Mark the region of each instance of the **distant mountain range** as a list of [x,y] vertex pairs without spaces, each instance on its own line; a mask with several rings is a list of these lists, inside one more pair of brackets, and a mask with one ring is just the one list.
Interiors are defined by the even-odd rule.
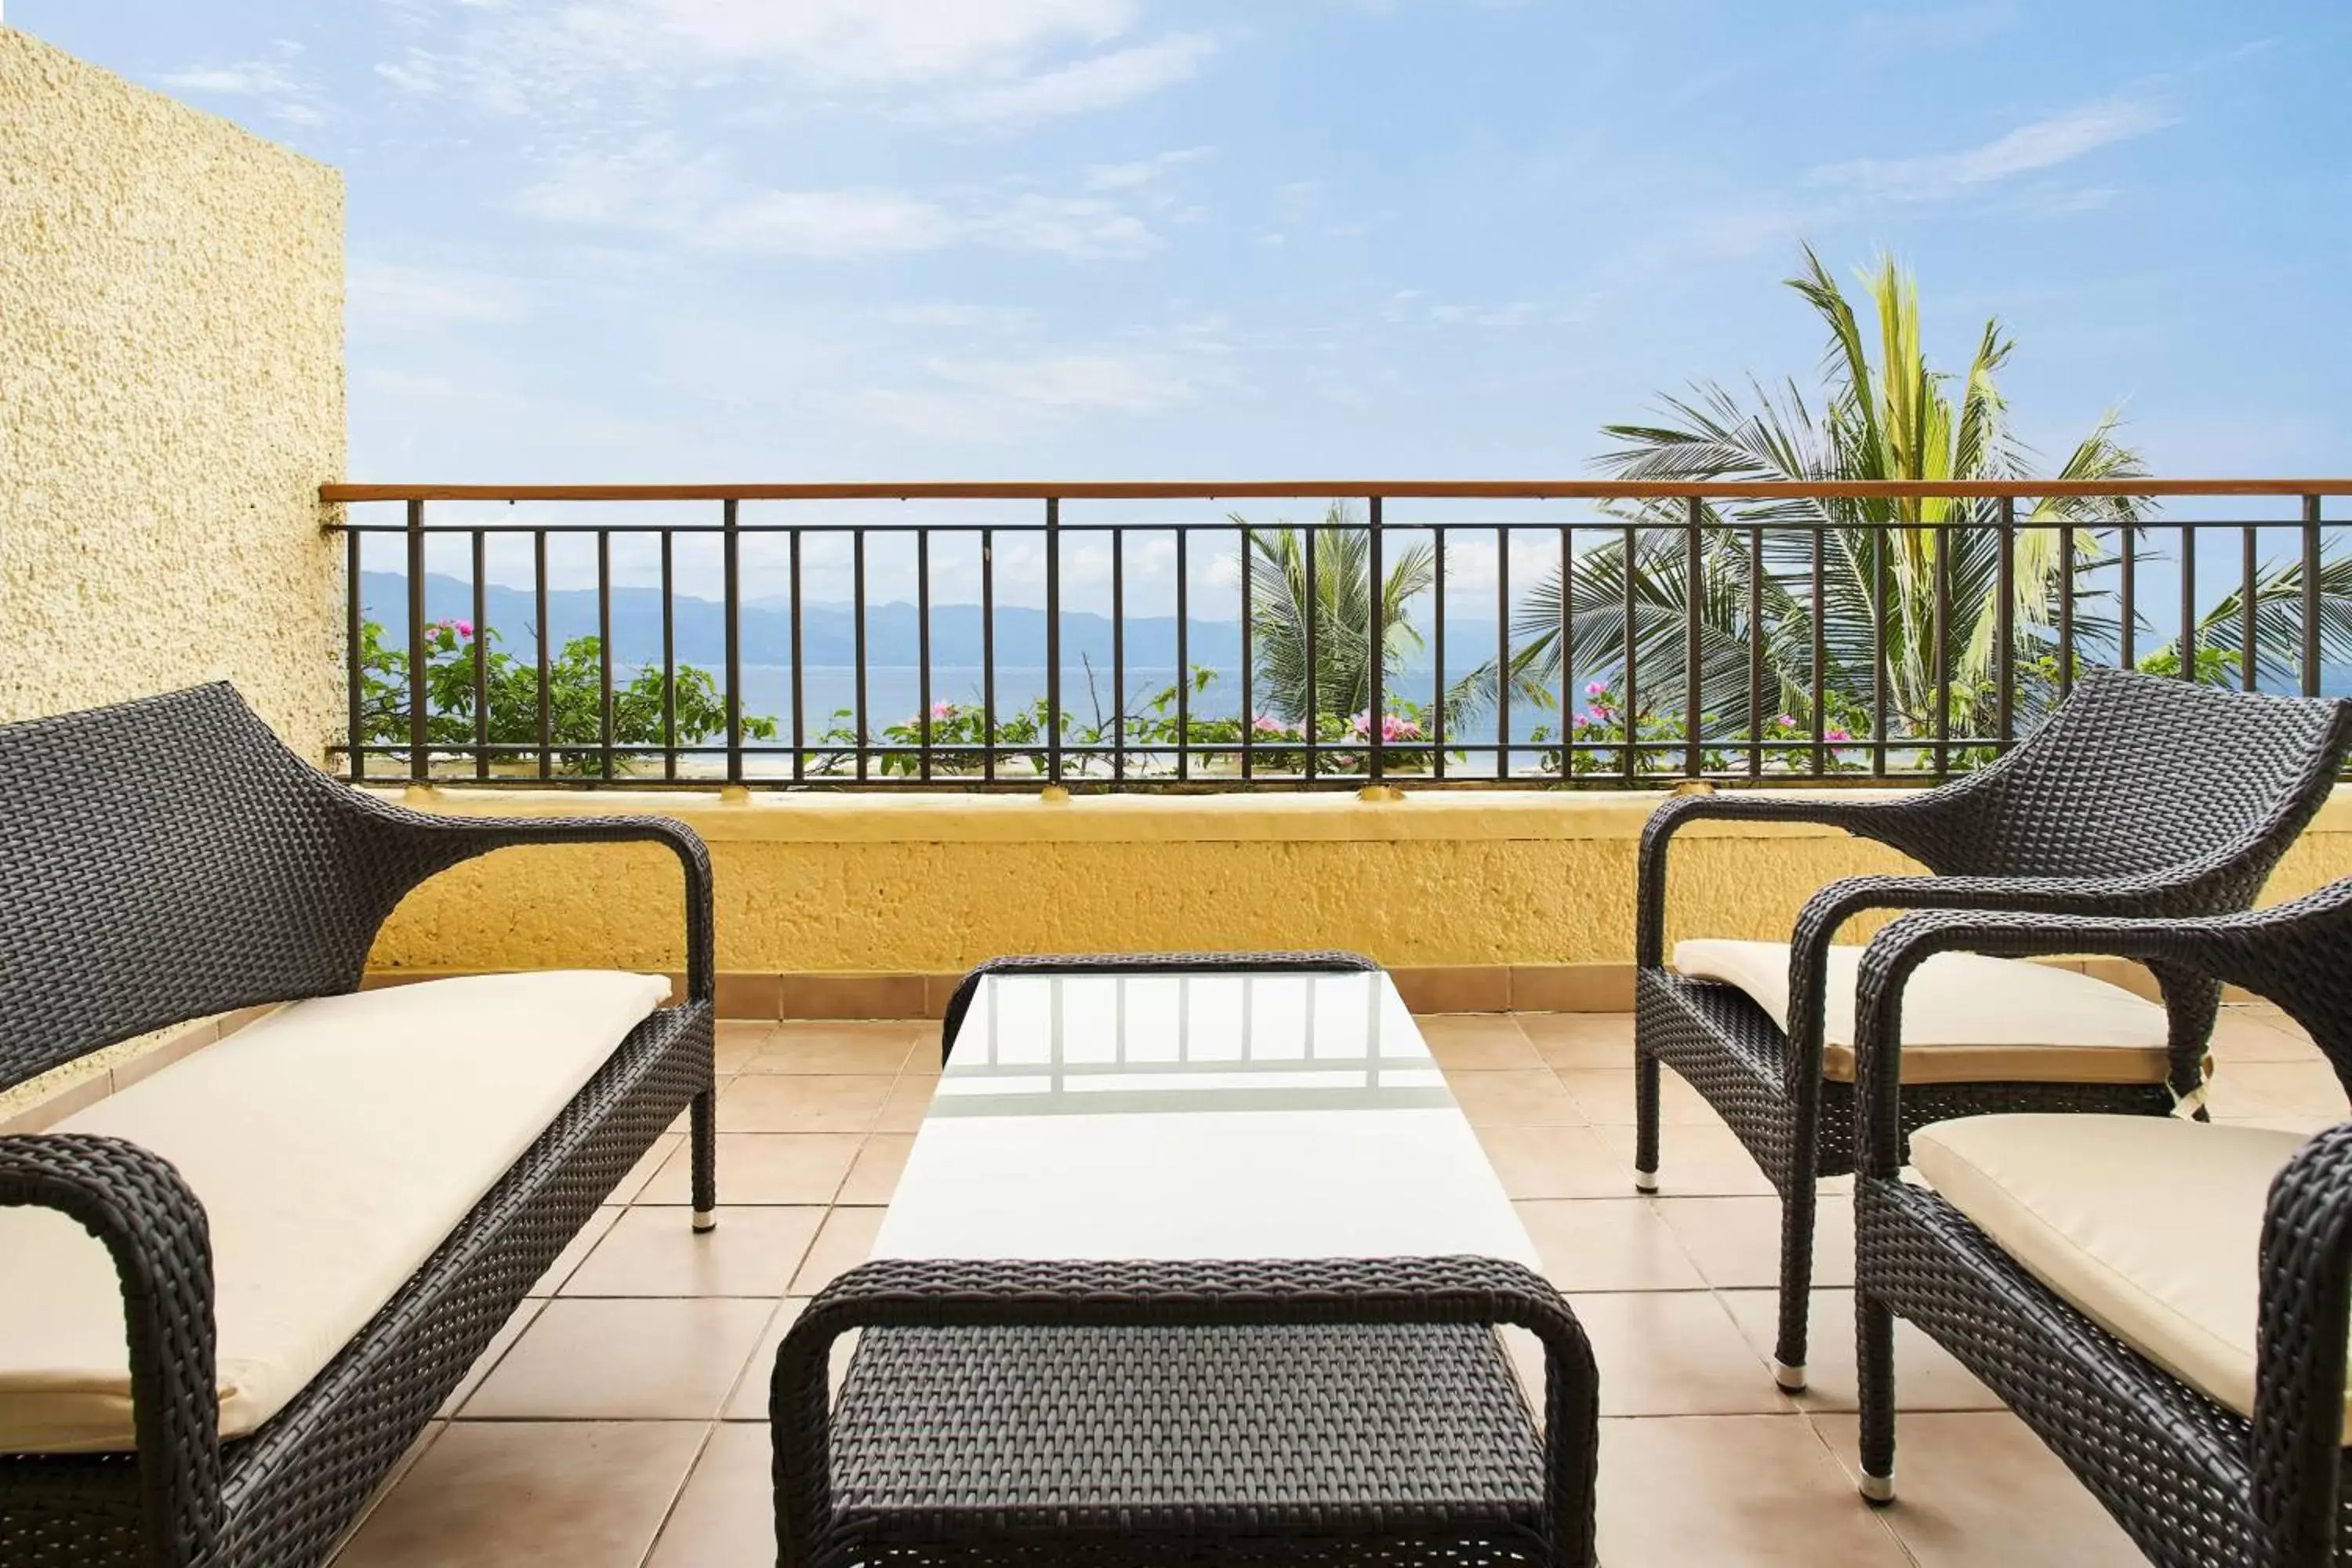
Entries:
[[[616,586],[611,591],[614,657],[623,664],[658,663],[662,654],[662,602],[658,588]],[[672,599],[674,648],[677,661],[716,668],[725,661],[725,619],[722,603],[680,595]],[[867,606],[868,667],[910,667],[918,664],[920,631],[917,606],[895,601]],[[933,604],[931,614],[931,661],[936,668],[980,666],[983,661],[982,616],[976,604]],[[804,604],[803,658],[809,666],[849,666],[856,662],[856,615],[850,605]],[[741,608],[741,658],[746,665],[789,664],[792,629],[789,609],[769,599],[746,602]],[[1045,661],[1045,616],[1036,608],[999,605],[995,611],[995,660],[1000,667],[1042,666]],[[522,656],[530,648],[536,609],[530,591],[493,584],[486,592],[487,620],[508,650]],[[405,647],[406,579],[399,574],[367,572],[362,577],[363,614],[381,624],[386,647]],[[1068,668],[1088,660],[1106,672],[1112,658],[1112,623],[1099,614],[1066,609],[1062,616],[1062,656]],[[1125,624],[1125,658],[1139,668],[1173,668],[1177,659],[1174,616],[1129,616]],[[1193,665],[1234,670],[1240,663],[1239,621],[1189,618],[1187,657]],[[597,595],[592,589],[567,589],[548,594],[551,637],[555,646],[598,631]],[[469,619],[473,613],[472,585],[461,578],[428,573],[425,600],[428,620]],[[1495,643],[1496,622],[1449,618],[1449,668],[1467,668],[1488,656]]]

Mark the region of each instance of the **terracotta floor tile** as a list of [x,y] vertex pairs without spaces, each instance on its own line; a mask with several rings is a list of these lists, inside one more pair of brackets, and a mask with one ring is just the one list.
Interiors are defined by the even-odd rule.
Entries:
[[1566,1127],[1585,1125],[1584,1112],[1550,1071],[1539,1068],[1516,1070],[1447,1070],[1445,1079],[1459,1105],[1474,1127],[1528,1126]]
[[617,1206],[607,1205],[598,1209],[580,1232],[576,1234],[528,1293],[531,1297],[551,1296],[589,1255],[625,1210]]
[[917,1026],[898,1022],[787,1022],[779,1025],[764,1049],[748,1063],[745,1071],[793,1074],[862,1074],[897,1076],[908,1058],[917,1037]]
[[[1658,1211],[1710,1285],[1722,1289],[1777,1287],[1780,1275],[1780,1203],[1776,1197],[1730,1197],[1658,1198]],[[1854,1237],[1851,1198],[1825,1195],[1818,1199],[1813,1264],[1814,1284],[1828,1288],[1846,1288],[1853,1284]]]
[[1890,1529],[1857,1497],[1848,1478],[1803,1415],[1789,1415],[1616,1418],[1601,1423],[1599,1494],[1599,1558],[1612,1568],[1901,1568],[1907,1561]]
[[861,1133],[868,1131],[897,1080],[883,1075],[807,1075],[745,1074],[730,1082],[719,1095],[718,1126],[724,1132],[831,1132]]
[[1520,1026],[1547,1065],[1560,1070],[1630,1069],[1633,1064],[1633,1021],[1631,1014],[1543,1014],[1518,1016]]
[[568,1568],[636,1568],[685,1479],[708,1428],[694,1422],[568,1423],[453,1424],[381,1503],[337,1560],[340,1568],[501,1568],[522,1563],[562,1563]]
[[881,1205],[888,1204],[906,1163],[914,1138],[912,1133],[877,1132],[867,1136],[840,1190],[837,1201],[846,1205]]
[[769,1046],[778,1026],[771,1020],[719,1019],[715,1024],[714,1054],[717,1073],[721,1076],[731,1076],[742,1070],[745,1064]]
[[[1800,1407],[1812,1411],[1848,1412],[1857,1407],[1853,1292],[1848,1289],[1813,1291],[1811,1299],[1806,1390],[1795,1397]],[[2000,1400],[1960,1363],[1913,1325],[1898,1318],[1895,1330],[1897,1407],[1901,1410],[1940,1411],[2000,1409]],[[1727,1290],[1718,1294],[1755,1352],[1769,1362],[1778,1334],[1778,1292],[1766,1290]]]
[[735,1387],[721,1411],[722,1421],[766,1421],[769,1417],[771,1383],[777,1352],[783,1337],[807,1301],[802,1298],[788,1298],[782,1301],[755,1345]]
[[[719,1133],[716,1140],[716,1165],[719,1200],[726,1205],[825,1205],[834,1200],[856,1155],[861,1141],[855,1133]],[[635,1199],[638,1205],[685,1205],[690,1202],[691,1151],[683,1145],[674,1152]]]
[[2218,1063],[2224,1065],[2243,1062],[2316,1062],[2324,1058],[2302,1029],[2280,1014],[2259,1014],[2250,1008],[2224,1007],[2212,1037],[2211,1050]]
[[1629,1196],[1633,1192],[1631,1162],[1620,1156],[1595,1130],[1584,1127],[1486,1126],[1475,1131],[1507,1195],[1515,1199],[1609,1198]]
[[560,1299],[549,1303],[460,1410],[459,1426],[478,1419],[712,1420],[730,1393],[775,1305],[773,1301],[741,1299],[609,1300]]
[[1600,1291],[1699,1289],[1705,1281],[1648,1201],[1627,1196],[1604,1200],[1527,1201],[1514,1205],[1537,1247],[1547,1276],[1563,1291]]
[[[2058,1458],[2016,1416],[2001,1413],[1906,1414],[1897,1421],[1896,1502],[1878,1512],[1922,1568],[1962,1568],[1995,1564],[2002,1568],[2122,1568],[2146,1562],[2126,1534]],[[1813,1419],[1843,1467],[1857,1476],[1857,1416],[1822,1414]]]
[[837,1275],[866,1259],[886,1210],[879,1207],[836,1207],[828,1212],[824,1224],[791,1283],[791,1293],[796,1296],[813,1296]]
[[[1662,1128],[1658,1194],[1668,1196],[1772,1195],[1776,1191],[1733,1131],[1722,1125],[1688,1125]],[[1630,1184],[1636,1142],[1635,1130],[1630,1123],[1595,1128],[1596,1132],[1619,1160]]]
[[634,1201],[654,1174],[686,1141],[682,1133],[671,1132],[659,1136],[607,1196],[604,1202],[614,1205],[622,1205]]
[[[1583,1108],[1588,1121],[1594,1125],[1632,1125],[1635,1119],[1634,1068],[1560,1069],[1560,1082]],[[1661,1069],[1661,1126],[1722,1125],[1721,1119],[1699,1095],[1670,1069]]]
[[2347,1115],[2347,1093],[2331,1068],[2322,1059],[2302,1061],[2231,1063],[2218,1067],[2212,1084],[2212,1110],[2223,1115],[2225,1103],[2234,1106],[2236,1096],[2254,1100],[2256,1112],[2273,1110],[2341,1120]]
[[877,1132],[910,1133],[918,1130],[937,1088],[938,1077],[906,1073],[897,1080],[875,1120],[872,1130]]
[[1601,1409],[1604,1415],[1786,1414],[1795,1407],[1773,1384],[1767,1363],[1753,1352],[1714,1293],[1704,1291],[1640,1291],[1572,1296],[1571,1303],[1591,1342],[1600,1373]]
[[[722,1413],[722,1421],[767,1421],[775,1361],[782,1340],[807,1303],[803,1298],[786,1298],[763,1333]],[[828,1371],[830,1389],[837,1396],[856,1348],[857,1331],[853,1330],[837,1337],[832,1346]]]
[[1427,1014],[1415,1018],[1421,1032],[1437,1063],[1448,1070],[1498,1070],[1538,1068],[1545,1065],[1512,1015],[1495,1014]]
[[685,1208],[644,1205],[625,1212],[558,1292],[562,1297],[677,1297],[710,1296],[781,1297],[822,1224],[827,1210],[820,1206],[722,1206],[715,1231],[695,1232]]
[[529,1298],[498,1331],[436,1413],[437,1417],[452,1416],[493,1369],[534,1319],[544,1303],[537,1298]]
[[714,1429],[647,1561],[647,1568],[768,1568],[777,1561],[777,1537],[770,1433],[765,1424],[729,1424]]

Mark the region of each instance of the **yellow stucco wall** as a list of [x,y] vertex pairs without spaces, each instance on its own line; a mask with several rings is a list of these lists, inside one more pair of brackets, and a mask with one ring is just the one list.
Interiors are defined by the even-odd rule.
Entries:
[[[941,973],[1001,952],[1328,945],[1366,951],[1391,966],[1626,963],[1632,961],[1636,839],[1655,795],[1424,794],[1377,804],[1343,796],[1083,797],[1056,805],[1028,797],[764,796],[728,805],[708,796],[510,794],[430,790],[410,801],[425,809],[470,814],[657,810],[686,819],[711,842],[722,972]],[[411,895],[383,931],[373,960],[381,969],[467,970],[580,963],[677,968],[677,871],[666,852],[633,847],[507,850],[445,874]],[[1684,931],[1783,938],[1806,896],[1836,877],[1906,868],[1904,858],[1832,831],[1778,825],[1733,828],[1698,825],[1676,839],[1669,904]],[[2352,873],[2352,795],[2334,800],[2273,879],[2273,898]]]
[[0,26],[0,720],[58,711],[226,676],[303,754],[321,759],[341,707],[341,543],[320,531],[320,483],[341,477],[344,451],[341,293],[343,197],[341,175],[214,117],[134,86],[15,30]]

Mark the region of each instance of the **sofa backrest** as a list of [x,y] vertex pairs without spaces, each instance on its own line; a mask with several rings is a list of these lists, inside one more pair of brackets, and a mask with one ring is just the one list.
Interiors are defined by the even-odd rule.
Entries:
[[142,1031],[246,1005],[353,990],[376,930],[418,874],[412,850],[373,801],[309,765],[286,748],[225,682],[98,709],[0,726],[0,1089]]

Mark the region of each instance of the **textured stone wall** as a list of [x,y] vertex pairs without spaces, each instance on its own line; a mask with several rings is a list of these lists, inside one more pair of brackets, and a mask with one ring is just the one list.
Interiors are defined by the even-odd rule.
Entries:
[[226,677],[302,754],[319,760],[341,725],[341,552],[322,531],[317,486],[341,476],[344,450],[341,292],[343,200],[341,175],[217,119],[124,81],[16,31],[0,26],[0,721],[57,711]]
[[[1083,797],[1059,805],[1002,796],[881,801],[851,795],[768,797],[735,805],[697,797],[432,792],[413,805],[471,814],[647,810],[679,816],[710,841],[716,886],[719,968],[740,973],[948,973],[998,952],[1334,946],[1369,952],[1389,966],[1621,964],[1633,960],[1637,838],[1655,795],[1427,794],[1375,805],[1343,796]],[[677,862],[662,850],[604,847],[507,850],[446,873],[410,895],[383,931],[372,962],[383,970],[467,970],[598,963],[670,971],[680,964]],[[1831,830],[1795,826],[1701,824],[1678,836],[1670,861],[1670,932],[1785,940],[1806,897],[1838,877],[1916,868],[1895,853]],[[2352,795],[2329,804],[2273,878],[2269,898],[2294,896],[2352,871]],[[1882,921],[1855,921],[1843,940],[1860,941]]]

